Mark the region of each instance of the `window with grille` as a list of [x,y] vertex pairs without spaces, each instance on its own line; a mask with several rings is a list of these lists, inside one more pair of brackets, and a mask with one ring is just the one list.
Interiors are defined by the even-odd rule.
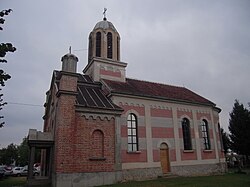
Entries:
[[187,118],[183,118],[182,122],[182,126],[183,138],[184,150],[192,150],[191,134],[190,131],[190,123],[188,119]]
[[137,119],[135,115],[131,113],[130,113],[127,118],[127,122],[128,138],[128,151],[130,152],[134,152],[138,151],[138,141],[137,124]]
[[204,119],[202,121],[201,128],[203,141],[205,149],[206,150],[210,150],[211,148],[209,137],[209,130],[207,121]]

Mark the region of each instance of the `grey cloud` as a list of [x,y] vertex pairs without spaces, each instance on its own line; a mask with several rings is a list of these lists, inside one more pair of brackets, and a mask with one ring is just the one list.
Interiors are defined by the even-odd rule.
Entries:
[[[229,115],[233,105],[234,99],[238,99],[245,104],[249,103],[250,88],[248,84],[250,65],[250,27],[249,23],[250,14],[249,10],[250,4],[248,0],[237,1],[231,0],[216,1],[212,0],[203,1],[193,0],[189,1],[179,0],[173,1],[167,0],[136,0],[121,1],[113,0],[102,1],[94,0],[84,1],[80,0],[70,1],[63,0],[59,2],[44,0],[31,1],[27,0],[19,1],[8,0],[1,3],[3,8],[12,8],[13,12],[6,19],[4,30],[0,34],[4,41],[12,42],[17,48],[16,52],[7,56],[9,62],[4,67],[12,76],[3,91],[5,100],[8,101],[43,105],[45,98],[45,92],[49,89],[52,70],[61,68],[61,56],[68,52],[68,47],[72,46],[73,51],[79,58],[78,69],[80,73],[87,63],[88,35],[98,21],[103,18],[102,12],[104,7],[108,7],[107,18],[115,25],[121,36],[122,61],[128,62],[127,73],[129,77],[186,87],[216,103],[222,110],[220,121],[223,127],[227,128]],[[5,146],[13,142],[18,144],[27,133],[29,128],[37,128],[41,130],[43,125],[42,118],[44,112],[42,108],[14,105],[9,105],[4,108],[5,121],[8,125],[0,130],[0,146]]]

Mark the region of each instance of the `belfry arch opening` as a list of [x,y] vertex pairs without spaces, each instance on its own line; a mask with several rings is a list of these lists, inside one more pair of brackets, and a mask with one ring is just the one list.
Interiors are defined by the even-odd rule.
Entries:
[[107,37],[107,58],[112,59],[113,57],[113,44],[112,33],[110,32],[108,32]]

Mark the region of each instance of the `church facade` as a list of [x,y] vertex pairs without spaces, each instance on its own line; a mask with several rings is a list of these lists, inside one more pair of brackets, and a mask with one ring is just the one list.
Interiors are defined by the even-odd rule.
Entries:
[[51,178],[53,186],[93,186],[114,183],[129,180],[141,180],[170,174],[183,176],[212,174],[225,172],[226,168],[219,128],[219,114],[221,110],[212,102],[186,88],[128,78],[126,76],[126,68],[128,64],[120,61],[120,36],[113,24],[105,18],[96,24],[89,36],[88,62],[82,73],[76,73],[78,58],[70,53],[62,56],[62,70],[53,72],[53,74],[45,105],[44,126],[44,134],[51,134],[51,147],[42,153],[42,170]]

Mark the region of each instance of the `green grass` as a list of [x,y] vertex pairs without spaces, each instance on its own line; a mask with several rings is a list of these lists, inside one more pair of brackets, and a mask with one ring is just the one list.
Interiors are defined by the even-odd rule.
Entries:
[[26,183],[26,177],[8,177],[6,178],[0,179],[0,187],[15,187],[24,186]]
[[136,181],[117,184],[113,185],[109,185],[109,187],[123,187],[127,186],[132,187],[250,187],[250,175],[242,174],[238,174],[232,173],[234,174],[228,174],[217,176],[213,176],[193,177],[187,177],[167,178],[168,179],[163,178],[155,180],[145,181]]
[[[133,187],[250,187],[250,173],[246,174],[239,174],[232,172],[224,175],[214,176],[192,177],[188,177],[166,178],[160,178],[155,180],[141,181],[134,181],[123,183],[111,185],[107,185],[110,187],[128,187],[126,186]],[[0,187],[24,187],[26,183],[26,177],[9,177],[4,179],[0,179]]]

